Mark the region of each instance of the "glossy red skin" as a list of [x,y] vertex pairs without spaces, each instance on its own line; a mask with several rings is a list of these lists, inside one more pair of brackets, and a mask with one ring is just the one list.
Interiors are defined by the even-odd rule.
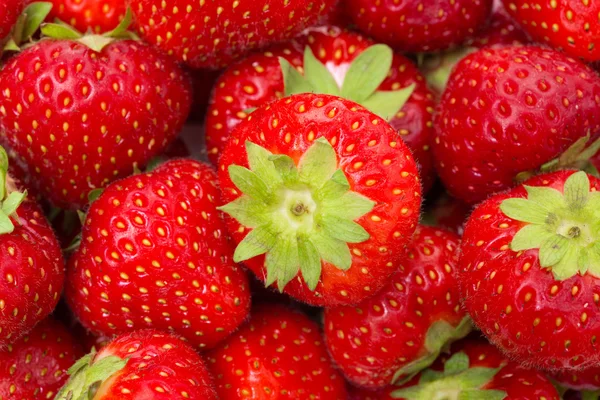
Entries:
[[83,355],[82,351],[74,336],[68,331],[64,325],[51,319],[46,319],[35,327],[35,329],[10,346],[4,352],[0,352],[0,399],[13,399],[43,400],[53,398],[68,378],[67,371],[73,363]]
[[95,395],[93,400],[131,400],[148,399],[157,400],[188,399],[218,400],[212,379],[201,356],[188,344],[174,336],[155,330],[147,330],[137,331],[119,336],[97,353],[94,360],[98,360],[108,356],[116,356],[122,358],[129,358],[126,366],[120,371],[102,384]]
[[215,172],[205,164],[190,160],[175,160],[163,164],[152,173],[136,175],[111,184],[91,206],[82,233],[82,245],[69,261],[67,295],[69,305],[84,327],[93,333],[107,336],[143,328],[171,330],[185,338],[196,348],[211,348],[237,328],[247,316],[250,303],[249,285],[245,272],[232,263],[232,247],[226,242],[225,226],[216,208],[219,197]]
[[[24,0],[3,0],[0,4],[0,43],[4,43],[3,39],[7,37],[21,12],[25,3]],[[0,48],[0,55],[2,52]]]
[[324,316],[325,337],[329,352],[337,365],[352,384],[363,387],[382,388],[390,384],[397,370],[425,355],[424,342],[427,331],[435,321],[444,320],[456,327],[466,315],[460,305],[460,296],[455,276],[460,238],[454,234],[434,227],[419,226],[406,250],[405,256],[397,265],[398,272],[392,276],[386,286],[374,296],[355,306],[326,309]]
[[[332,142],[338,158],[338,166],[345,174],[350,184],[350,190],[359,193],[376,202],[374,209],[356,221],[372,236],[366,242],[348,245],[352,254],[352,266],[345,272],[328,263],[323,262],[321,279],[313,292],[306,286],[300,274],[285,287],[285,292],[295,298],[313,305],[328,306],[355,304],[372,295],[384,286],[389,276],[395,272],[395,266],[417,225],[420,209],[421,191],[417,167],[408,149],[392,128],[380,118],[355,103],[329,95],[300,94],[274,102],[253,112],[249,118],[235,129],[220,159],[219,178],[224,203],[229,203],[240,196],[227,171],[229,165],[235,164],[248,167],[245,143],[248,140],[265,148],[275,154],[285,154],[291,157],[296,164],[312,143],[308,138],[316,139],[323,137]],[[240,224],[231,217],[226,217],[229,232],[235,243],[240,243],[250,230],[241,228]],[[261,255],[244,262],[261,280],[265,281],[266,273],[264,268],[265,256]],[[356,129],[351,128],[354,122],[360,123]],[[388,166],[383,164],[386,159],[391,160]],[[305,106],[305,112],[298,111],[301,106]],[[354,165],[358,162],[362,163],[357,170]],[[366,184],[375,179],[370,187]],[[288,141],[285,136],[291,133]]]
[[481,202],[489,195],[512,187],[516,176],[521,172],[538,170],[540,166],[562,154],[570,145],[589,132],[592,139],[596,139],[600,131],[600,77],[583,64],[555,51],[532,46],[520,47],[485,48],[466,57],[455,67],[442,98],[435,118],[436,136],[433,142],[433,151],[439,176],[452,195],[469,203]]
[[367,0],[346,0],[345,4],[350,16],[359,29],[379,42],[385,43],[400,51],[407,52],[426,52],[446,49],[459,45],[476,34],[478,29],[485,24],[492,10],[492,0],[408,0],[404,1],[388,0],[377,1]]
[[[255,2],[242,2],[226,4],[215,0],[203,0],[202,4],[188,12],[186,10],[190,3],[186,0],[172,0],[167,9],[161,6],[162,0],[131,0],[131,4],[141,36],[147,41],[194,68],[217,68],[224,67],[253,50],[258,50],[274,43],[287,41],[314,24],[322,17],[328,14],[338,0],[321,0],[317,2],[308,2],[304,0],[267,0]],[[178,13],[172,12],[177,7]]]
[[[310,46],[315,56],[342,80],[351,62],[363,51],[375,43],[359,34],[343,30],[337,27],[330,26],[310,30],[307,34],[293,41],[260,54],[254,54],[228,68],[219,79],[212,94],[207,116],[206,133],[206,142],[210,159],[215,165],[233,129],[248,116],[244,111],[274,101],[283,96],[284,86],[278,57],[283,57],[297,67],[303,66],[303,54],[305,46]],[[425,191],[430,188],[435,178],[434,174],[433,159],[430,149],[431,141],[434,135],[433,124],[434,98],[423,77],[410,60],[395,53],[390,73],[378,89],[388,91],[407,87],[414,83],[416,87],[411,97],[390,123],[399,133],[412,152],[420,167],[420,174]]]
[[[537,249],[525,251],[519,256],[509,248],[511,240],[524,223],[510,219],[500,211],[499,205],[506,198],[526,198],[526,190],[520,186],[507,192],[492,196],[474,210],[465,227],[459,264],[461,287],[465,307],[475,323],[489,339],[511,358],[523,364],[551,370],[571,368],[584,369],[600,362],[600,354],[594,338],[600,334],[599,308],[600,290],[598,279],[589,274],[574,276],[563,281],[556,281],[550,271],[540,269]],[[564,182],[574,171],[561,171],[550,174],[542,175],[526,181],[527,185],[552,187],[562,192]],[[590,176],[591,187],[600,189],[600,180]],[[566,341],[571,341],[570,346],[565,346]],[[528,293],[532,297],[526,301]],[[534,324],[537,318],[540,323]]]
[[52,21],[56,18],[69,24],[81,32],[86,32],[90,30],[95,33],[101,33],[108,32],[116,28],[123,19],[126,12],[126,0],[49,0],[54,5],[47,19],[48,21]]
[[264,304],[253,309],[252,316],[248,323],[219,346],[207,354],[208,366],[215,379],[218,394],[222,399],[233,400],[241,399],[270,400],[347,400],[347,394],[343,377],[331,364],[320,334],[319,326],[301,313],[279,304],[268,305]]
[[[505,8],[512,16],[534,40],[548,45],[554,48],[562,50],[571,56],[589,61],[595,61],[600,60],[600,48],[598,44],[600,40],[600,25],[597,20],[600,12],[600,3],[591,1],[586,4],[582,1],[558,0],[556,6],[552,7],[550,1],[532,0],[503,0]],[[569,19],[568,11],[572,13]]]
[[578,370],[566,371],[556,374],[552,374],[552,378],[561,385],[570,389],[592,391],[600,390],[600,368],[597,366],[579,371]]
[[433,200],[433,204],[428,204],[429,207],[425,210],[424,219],[429,223],[436,226],[453,232],[461,236],[464,230],[464,225],[468,217],[472,210],[473,207],[444,193]]
[[87,202],[87,195],[90,190],[100,187],[121,176],[130,175],[136,164],[141,167],[154,156],[161,153],[168,144],[175,139],[188,114],[191,98],[188,79],[175,63],[149,46],[137,41],[118,41],[110,44],[99,54],[80,44],[65,40],[43,40],[9,60],[0,74],[1,89],[0,102],[0,128],[3,138],[29,167],[30,172],[46,197],[61,208],[82,208]]
[[522,45],[530,43],[530,40],[519,24],[514,21],[502,7],[494,11],[488,23],[485,28],[481,30],[478,34],[466,42],[466,46],[473,46],[479,48],[487,46],[502,45]]

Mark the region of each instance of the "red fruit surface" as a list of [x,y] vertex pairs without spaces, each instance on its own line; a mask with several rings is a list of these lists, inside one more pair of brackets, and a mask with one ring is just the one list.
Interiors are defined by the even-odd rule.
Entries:
[[211,347],[235,330],[246,317],[249,306],[249,286],[246,274],[231,261],[231,248],[227,242],[220,213],[216,209],[219,199],[215,172],[209,167],[193,160],[175,160],[163,164],[151,173],[132,176],[111,184],[91,206],[82,233],[82,244],[70,260],[68,272],[69,282],[66,292],[69,305],[85,328],[96,334],[111,335],[143,328],[151,328],[174,331],[185,338],[194,346],[202,348]]
[[550,376],[561,385],[568,388],[576,390],[595,391],[600,390],[600,368],[597,366],[579,371],[575,370],[564,371]]
[[426,2],[422,0],[407,0],[399,2],[391,0],[380,1],[364,0],[346,0],[345,3],[350,16],[359,29],[378,41],[405,52],[426,52],[446,49],[460,44],[476,34],[478,30],[486,23],[492,9],[493,0],[430,0]]
[[0,74],[0,126],[3,138],[29,167],[30,173],[38,183],[44,195],[56,205],[65,208],[82,208],[87,202],[87,195],[92,189],[102,187],[118,177],[130,174],[136,165],[142,167],[149,159],[158,154],[176,137],[188,114],[191,98],[188,80],[174,62],[143,43],[132,41],[118,41],[107,45],[100,54],[74,41],[60,40],[43,40],[9,60]]
[[502,7],[494,11],[488,23],[485,28],[481,30],[478,34],[467,41],[466,45],[480,48],[485,46],[504,45],[511,45],[528,44],[530,40],[519,24],[514,21]]
[[554,1],[528,0],[503,0],[506,9],[531,37],[539,42],[561,50],[573,57],[581,58],[590,61],[600,60],[600,25],[597,20],[600,12],[600,3],[593,1],[583,1],[561,0]]
[[329,12],[337,0],[322,0],[310,2],[303,0],[268,0],[257,2],[235,2],[224,3],[212,0],[201,2],[199,7],[192,7],[187,0],[175,0],[170,2],[168,8],[162,0],[132,0],[131,4],[141,35],[145,40],[194,68],[206,67],[213,68],[225,67],[234,60],[250,52],[278,42],[289,40],[306,28],[314,24]]
[[[244,142],[249,141],[265,148],[274,154],[289,155],[296,164],[314,141],[322,137],[328,140],[336,152],[338,167],[346,176],[352,191],[367,197],[376,203],[375,207],[356,221],[370,234],[370,239],[349,245],[352,261],[350,269],[343,271],[329,263],[323,261],[321,278],[313,293],[299,275],[286,286],[285,292],[295,298],[313,305],[324,305],[328,306],[354,304],[374,294],[385,285],[389,276],[395,272],[395,266],[416,227],[420,209],[421,193],[417,167],[409,151],[397,134],[385,121],[353,102],[327,95],[301,94],[282,99],[254,111],[250,117],[236,128],[220,159],[219,176],[224,204],[241,197],[227,171],[232,163],[248,168],[248,158]],[[261,255],[244,262],[261,280],[266,280],[265,257]],[[238,220],[227,217],[229,232],[235,242],[239,244],[248,233],[249,229],[241,229]]]
[[[16,21],[24,6],[25,2],[24,0],[3,0],[0,4],[0,43],[4,43],[3,39],[7,37]],[[1,49],[0,52],[1,55]]]
[[46,319],[35,327],[35,329],[11,345],[7,349],[0,353],[0,399],[16,399],[39,400],[52,399],[68,378],[67,370],[83,353],[75,338],[62,324],[51,319]]
[[452,195],[469,203],[481,202],[489,195],[509,188],[514,185],[517,174],[527,171],[536,171],[544,164],[560,155],[577,140],[589,133],[593,141],[600,131],[600,77],[585,65],[558,52],[531,46],[482,49],[466,57],[456,65],[441,100],[435,120],[436,136],[433,142],[433,151],[439,176]]
[[52,21],[56,18],[67,23],[84,34],[89,30],[97,34],[111,31],[118,26],[125,16],[126,10],[126,0],[49,0],[54,5],[47,19],[48,21]]
[[355,306],[326,309],[324,317],[325,336],[329,352],[348,380],[357,386],[384,387],[391,384],[395,373],[401,368],[428,355],[430,350],[425,347],[426,334],[435,322],[444,321],[456,328],[466,315],[460,306],[456,266],[458,259],[459,236],[433,227],[419,226],[416,231],[403,259],[397,265],[398,272],[391,278],[385,287],[374,296]]
[[231,400],[251,398],[281,400],[285,399],[302,400],[347,400],[347,395],[343,378],[332,366],[320,334],[318,325],[299,312],[281,305],[263,305],[254,309],[250,321],[223,343],[207,354],[208,366],[215,379],[218,394],[223,399]]
[[[302,67],[305,46],[309,46],[318,60],[326,66],[339,84],[343,83],[345,76],[352,61],[366,49],[376,43],[359,34],[330,26],[310,30],[307,34],[288,43],[248,57],[227,68],[216,83],[210,102],[207,116],[206,133],[206,142],[210,160],[216,165],[226,143],[233,129],[248,116],[247,110],[258,107],[281,98],[284,94],[284,86],[279,57],[283,57],[296,67]],[[420,174],[425,191],[432,186],[434,178],[433,158],[430,149],[431,141],[434,135],[433,124],[434,99],[422,76],[411,61],[399,54],[395,54],[390,72],[378,89],[384,91],[398,90],[416,84],[415,89],[408,101],[390,122],[411,150],[420,167]]]

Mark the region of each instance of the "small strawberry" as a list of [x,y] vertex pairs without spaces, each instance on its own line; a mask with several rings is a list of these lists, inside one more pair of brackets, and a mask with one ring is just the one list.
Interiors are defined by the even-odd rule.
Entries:
[[600,323],[597,305],[600,301],[600,242],[597,237],[600,227],[600,195],[596,192],[600,187],[600,181],[584,172],[559,171],[531,178],[523,185],[501,194],[494,195],[474,209],[466,225],[461,247],[460,268],[460,281],[465,307],[475,323],[489,339],[511,358],[523,364],[551,370],[582,369],[597,365],[600,361],[596,337],[600,336]]
[[492,9],[493,0],[430,0],[426,2],[421,0],[387,1],[357,0],[345,0],[347,11],[358,28],[378,41],[387,44],[400,51],[407,52],[428,52],[438,50],[442,50],[459,45],[476,34],[477,30],[486,23]]
[[242,328],[223,343],[207,354],[208,366],[214,377],[218,393],[222,399],[232,400],[241,399],[267,399],[281,400],[285,399],[302,400],[347,400],[347,395],[343,378],[332,366],[320,334],[318,325],[299,312],[280,305],[263,305],[253,310],[252,317]]
[[[82,208],[87,202],[87,196],[91,190],[102,187],[118,177],[130,174],[136,166],[141,166],[164,149],[175,138],[187,116],[191,100],[188,80],[176,64],[149,46],[132,40],[116,40],[113,36],[123,36],[126,20],[118,30],[104,36],[88,35],[78,39],[45,39],[33,45],[9,60],[0,73],[0,128],[3,138],[29,167],[29,171],[47,197],[56,205],[63,208]],[[48,24],[43,29],[48,35],[78,37],[76,33],[64,26]]]
[[[359,34],[346,31],[336,27],[323,27],[310,30],[303,36],[283,46],[279,46],[260,54],[255,54],[229,67],[219,79],[212,94],[207,118],[206,139],[210,159],[215,165],[234,127],[247,118],[249,110],[292,94],[307,92],[339,95],[362,105],[384,118],[395,128],[412,151],[419,164],[424,188],[428,189],[434,181],[433,159],[430,150],[430,141],[433,136],[433,118],[434,102],[432,93],[428,90],[425,81],[411,61],[382,45],[378,45]],[[361,85],[364,90],[351,92]],[[304,72],[302,77],[295,69]]]
[[125,18],[126,10],[126,0],[48,0],[53,4],[53,8],[49,16],[50,20],[56,18],[69,24],[81,32],[85,32],[90,30],[97,34],[110,31],[119,25],[120,22]]
[[504,4],[507,10],[514,18],[533,39],[561,50],[573,57],[581,58],[590,61],[600,60],[600,26],[599,21],[600,3],[593,0],[581,0],[577,1],[567,0],[504,0]]
[[236,262],[243,262],[268,286],[276,282],[279,289],[300,300],[313,305],[336,305],[355,304],[377,292],[392,273],[416,227],[420,211],[421,193],[417,167],[408,149],[391,126],[382,119],[353,102],[328,95],[300,94],[280,100],[258,109],[235,129],[220,159],[219,175],[225,207],[220,208],[232,217],[228,219],[229,233],[237,244],[234,256]]
[[358,386],[381,387],[394,383],[403,378],[410,377],[433,363],[438,356],[451,342],[467,335],[471,329],[470,319],[461,309],[457,284],[455,277],[459,237],[454,234],[435,228],[420,226],[416,231],[404,257],[397,266],[398,271],[384,288],[374,296],[355,306],[326,309],[324,317],[325,336],[330,354],[350,382]]
[[188,0],[171,0],[168,6],[164,0],[131,0],[130,4],[133,9],[141,36],[147,41],[157,46],[167,53],[195,68],[205,67],[214,68],[225,67],[234,60],[254,50],[263,48],[274,43],[287,41],[317,22],[321,17],[327,15],[337,0],[321,0],[315,1],[297,0],[231,1],[201,0],[199,5],[192,6]]
[[245,272],[235,266],[230,259],[231,249],[227,242],[220,213],[216,208],[220,196],[216,182],[216,173],[209,167],[193,160],[174,160],[163,164],[150,173],[135,175],[113,183],[91,205],[83,228],[81,245],[69,262],[66,296],[71,308],[86,329],[107,336],[143,328],[150,328],[173,331],[187,339],[192,345],[202,348],[211,347],[235,330],[247,316],[250,301],[248,280]]
[[441,100],[436,117],[436,135],[433,146],[437,170],[443,182],[452,195],[469,203],[475,203],[496,192],[510,188],[517,182],[541,170],[546,171],[567,167],[583,161],[597,150],[598,143],[585,149],[587,144],[586,133],[594,141],[600,132],[600,77],[585,65],[555,51],[531,46],[513,47],[485,48],[469,55],[459,62],[453,72]]
[[121,335],[96,353],[92,352],[79,360],[69,370],[70,379],[57,395],[55,400],[85,400],[89,399],[100,400],[160,400],[183,399],[214,400],[218,399],[213,386],[212,380],[201,357],[185,342],[173,336],[155,330],[141,330]]
[[73,336],[62,324],[51,319],[46,319],[35,327],[33,331],[21,338],[0,354],[0,399],[20,399],[35,400],[52,399],[68,378],[67,371],[76,360],[84,354]]

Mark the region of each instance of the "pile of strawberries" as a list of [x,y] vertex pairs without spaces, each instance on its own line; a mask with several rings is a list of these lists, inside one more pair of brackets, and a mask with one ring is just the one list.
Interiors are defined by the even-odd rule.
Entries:
[[589,0],[2,0],[0,7],[0,279],[0,400],[196,399],[201,400],[503,400],[599,399],[600,387],[600,74],[600,1]]

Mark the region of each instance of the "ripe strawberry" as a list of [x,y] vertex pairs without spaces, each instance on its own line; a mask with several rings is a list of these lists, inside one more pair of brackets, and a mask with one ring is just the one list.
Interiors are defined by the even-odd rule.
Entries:
[[222,399],[232,400],[251,398],[255,399],[334,400],[347,400],[347,394],[342,376],[333,367],[329,359],[319,331],[319,326],[301,313],[280,305],[263,305],[253,310],[252,317],[241,329],[216,348],[207,354],[208,366],[214,377],[218,393]]
[[503,7],[498,7],[493,13],[487,25],[475,36],[466,41],[466,45],[481,48],[485,46],[502,45],[521,45],[528,44],[530,40],[519,24],[514,21]]
[[313,305],[336,305],[355,304],[375,293],[385,285],[417,225],[421,196],[417,167],[408,149],[390,125],[380,118],[353,102],[328,95],[301,94],[279,100],[257,110],[235,129],[220,159],[219,176],[224,201],[228,203],[221,209],[233,218],[228,218],[229,233],[237,244],[233,260],[245,263],[268,287],[276,281],[279,289],[300,300]]
[[247,316],[250,301],[248,280],[245,272],[235,266],[230,259],[231,249],[223,232],[224,224],[216,208],[219,197],[215,172],[209,167],[193,160],[174,160],[161,165],[151,173],[135,175],[109,185],[99,198],[91,204],[83,230],[81,246],[69,261],[67,299],[71,308],[85,328],[97,334],[111,335],[143,328],[151,328],[174,331],[199,348],[212,347],[236,329]]
[[596,192],[600,187],[600,180],[582,172],[560,171],[531,178],[523,185],[504,193],[492,196],[474,210],[466,225],[461,247],[460,278],[465,307],[475,323],[491,341],[510,357],[523,364],[551,370],[582,369],[597,365],[600,361],[596,339],[600,332],[597,304],[600,300],[600,293],[598,289],[600,257],[596,235],[600,221],[597,214],[600,198]]
[[[255,54],[229,67],[219,79],[212,94],[207,117],[206,140],[210,159],[215,165],[233,129],[249,115],[248,110],[276,100],[284,96],[304,91],[340,95],[363,105],[375,113],[387,119],[398,132],[412,151],[419,164],[424,188],[428,189],[434,181],[433,159],[430,150],[430,142],[433,136],[433,118],[434,102],[432,93],[428,90],[423,78],[410,60],[380,45],[376,46],[362,35],[346,31],[336,27],[324,27],[310,30],[307,34],[285,45],[273,48],[261,54]],[[350,98],[351,93],[345,90],[353,84],[369,86],[370,93],[361,93],[360,97]],[[287,68],[290,64],[304,72],[305,80],[291,79],[293,74]],[[281,65],[279,57],[283,57],[288,62]],[[385,101],[379,102],[376,98],[386,96]],[[309,48],[312,53],[305,53]]]
[[[454,69],[440,103],[436,117],[436,136],[433,147],[438,174],[452,195],[469,203],[476,203],[491,194],[511,187],[520,179],[538,172],[568,166],[573,162],[582,160],[586,133],[595,140],[600,132],[600,77],[583,64],[555,51],[531,46],[519,47],[485,48],[465,57]],[[556,163],[550,161],[560,156]]]
[[124,19],[126,12],[126,1],[122,0],[48,0],[54,5],[49,17],[51,20],[57,18],[71,25],[82,33],[90,30],[97,34],[107,32],[115,28]]
[[3,0],[0,4],[0,44],[4,43],[3,39],[4,39],[10,34],[11,30],[15,24],[23,7],[25,3],[25,0]]
[[564,51],[571,56],[584,59],[588,61],[595,61],[600,60],[600,25],[598,21],[600,10],[600,3],[592,0],[582,0],[578,1],[562,0],[543,1],[539,0],[504,0],[504,4],[507,10],[514,18],[533,39]]
[[[600,391],[600,367],[597,366],[583,370],[575,370],[563,371],[552,375],[551,377],[560,385],[571,389],[583,391]],[[595,396],[599,396],[597,392]],[[597,397],[593,398],[597,400]]]
[[426,52],[445,49],[459,45],[469,38],[475,35],[476,31],[485,24],[492,10],[493,0],[430,0],[426,2],[422,0],[390,1],[355,0],[346,0],[345,4],[350,16],[359,29],[378,41],[389,45],[400,51],[409,52]]
[[143,166],[149,159],[158,154],[175,138],[187,116],[191,100],[188,80],[174,62],[143,43],[129,40],[114,41],[99,49],[96,42],[111,39],[86,36],[81,39],[100,51],[95,51],[76,40],[42,40],[11,59],[0,73],[0,127],[3,137],[29,166],[30,171],[45,195],[56,205],[63,208],[80,208],[86,205],[89,191],[104,186],[114,179],[131,173],[136,166]]
[[321,17],[327,15],[337,0],[322,0],[308,2],[304,0],[268,0],[256,2],[235,1],[226,3],[212,0],[201,0],[200,5],[192,7],[188,0],[172,0],[168,7],[163,0],[131,0],[131,6],[134,12],[141,36],[147,41],[157,46],[169,54],[195,68],[205,67],[214,68],[225,67],[234,60],[254,50],[262,48],[274,43],[286,41],[317,22]]
[[0,399],[24,399],[33,400],[52,399],[68,378],[67,370],[77,359],[83,355],[81,348],[73,336],[62,324],[51,319],[47,319],[36,326],[34,330],[11,345],[4,351],[0,353]]
[[140,330],[127,334],[123,334],[96,353],[91,353],[81,359],[69,369],[71,377],[67,384],[60,391],[55,400],[87,399],[102,400],[116,399],[121,400],[147,399],[158,400],[181,399],[218,400],[211,378],[201,357],[185,342],[173,336],[154,330]]
[[455,277],[459,236],[436,228],[420,226],[416,231],[404,257],[397,266],[398,272],[378,294],[355,306],[326,309],[324,317],[325,335],[329,353],[350,382],[358,386],[375,387],[384,387],[403,378],[409,377],[432,364],[438,356],[451,342],[467,335],[471,329],[470,319],[461,309],[457,284]]

